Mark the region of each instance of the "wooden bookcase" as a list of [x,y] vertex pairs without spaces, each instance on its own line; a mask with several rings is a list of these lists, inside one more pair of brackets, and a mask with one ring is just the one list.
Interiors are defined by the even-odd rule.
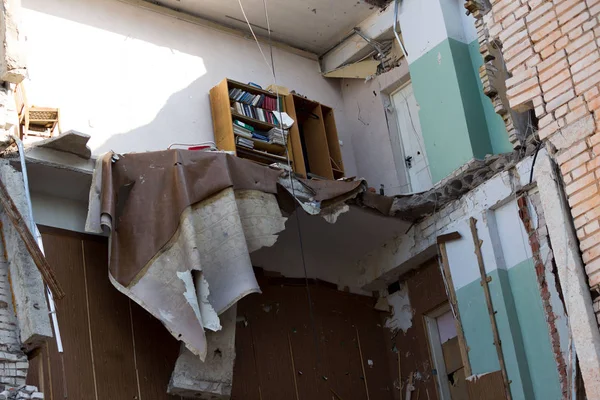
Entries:
[[[344,170],[333,109],[311,100],[292,94],[284,97],[284,110],[295,122],[289,130],[287,149],[293,170],[300,176],[321,179],[338,179],[344,177]],[[236,119],[262,131],[269,131],[274,125],[241,115],[232,111],[229,89],[236,88],[255,94],[262,94],[276,99],[276,94],[228,79],[224,80],[210,90],[210,98],[215,141],[218,149],[232,152],[238,156],[258,163],[267,165],[276,162],[286,163],[286,156],[285,147],[278,145],[273,145],[256,141],[254,150],[236,146],[232,120]]]

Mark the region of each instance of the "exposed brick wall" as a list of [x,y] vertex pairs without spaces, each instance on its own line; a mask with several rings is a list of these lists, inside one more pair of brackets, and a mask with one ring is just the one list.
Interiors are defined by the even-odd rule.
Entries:
[[600,27],[600,0],[491,0],[491,10],[484,18],[490,39],[500,44],[503,58],[510,78],[506,80],[507,98],[512,109],[519,110],[534,109],[539,123],[538,137],[546,141],[560,166],[571,210],[591,288],[600,288],[600,196],[598,192],[600,180],[600,93],[600,53],[599,49]]
[[3,386],[14,387],[24,385],[28,367],[28,363],[26,355],[22,352],[17,323],[17,319],[14,310],[8,273],[8,265],[3,256],[0,256],[0,391],[4,390]]
[[[539,197],[539,192],[523,195],[517,199],[517,203],[521,220],[528,235],[528,239],[532,252],[539,289],[543,306],[554,357],[559,375],[562,393],[562,398],[569,399],[569,389],[567,371],[567,366],[562,352],[559,334],[556,323],[556,315],[551,302],[551,296],[547,274],[552,274],[553,263],[552,254],[544,260],[542,253],[542,246],[549,243],[548,233]],[[528,199],[531,203],[537,216],[537,228],[535,227],[531,217],[528,205]]]

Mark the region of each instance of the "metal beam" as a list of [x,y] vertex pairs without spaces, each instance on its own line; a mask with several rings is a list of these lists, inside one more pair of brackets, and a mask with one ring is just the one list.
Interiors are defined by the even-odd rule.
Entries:
[[[366,48],[371,48],[370,44],[352,30],[352,33],[338,45],[329,50],[321,56],[320,64],[322,73],[325,74],[339,68],[345,64],[353,60],[354,57]],[[375,40],[384,34],[392,31],[394,19],[394,11],[393,7],[389,6],[384,10],[373,14],[355,27],[364,35]]]

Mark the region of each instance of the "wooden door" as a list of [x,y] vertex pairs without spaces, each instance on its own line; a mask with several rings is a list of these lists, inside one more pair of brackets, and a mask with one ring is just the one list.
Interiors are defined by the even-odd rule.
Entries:
[[432,188],[432,180],[430,172],[423,139],[419,117],[418,108],[411,83],[405,86],[391,95],[392,100],[395,111],[400,138],[404,152],[405,164],[409,178],[412,192],[421,192]]

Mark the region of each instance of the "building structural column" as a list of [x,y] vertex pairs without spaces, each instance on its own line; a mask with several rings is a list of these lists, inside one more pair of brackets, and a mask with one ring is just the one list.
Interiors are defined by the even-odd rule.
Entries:
[[408,53],[409,69],[415,95],[420,107],[419,113],[424,142],[434,183],[441,180],[473,158],[483,158],[486,154],[508,152],[512,149],[505,132],[503,120],[495,112],[490,100],[483,94],[478,69],[484,63],[479,51],[479,45],[473,17],[466,15],[461,1],[437,0],[404,0],[401,5],[399,13],[400,28]]

